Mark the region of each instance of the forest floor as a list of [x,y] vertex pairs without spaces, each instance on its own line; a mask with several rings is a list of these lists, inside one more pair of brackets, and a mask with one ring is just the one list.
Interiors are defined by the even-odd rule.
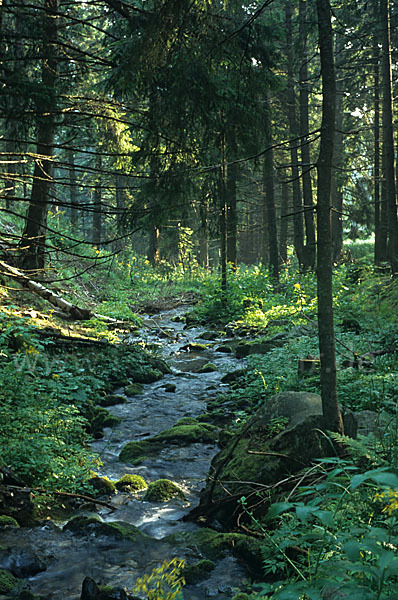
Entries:
[[[44,302],[23,291],[3,290],[1,375],[2,381],[0,463],[3,475],[0,493],[2,519],[0,570],[0,595],[24,598],[78,598],[84,577],[91,577],[81,598],[116,598],[120,585],[146,599],[150,584],[163,588],[156,598],[181,597],[194,600],[212,595],[243,600],[265,594],[273,598],[331,598],[340,593],[372,598],[395,598],[397,565],[395,550],[397,539],[395,512],[398,498],[396,419],[397,367],[396,344],[397,283],[357,265],[340,269],[335,276],[336,331],[338,340],[339,399],[346,414],[359,418],[360,437],[340,439],[347,451],[343,457],[326,450],[317,436],[316,451],[299,470],[284,458],[290,451],[303,457],[308,448],[308,430],[293,439],[302,422],[289,425],[289,413],[270,413],[271,399],[279,392],[287,402],[311,401],[311,417],[322,430],[316,396],[319,391],[314,277],[288,272],[276,289],[261,269],[249,268],[230,275],[228,297],[221,297],[216,278],[151,273],[145,264],[116,285],[109,272],[64,286],[69,300],[116,319],[114,324],[95,317],[85,322],[61,321]],[[15,505],[10,506],[9,485],[20,491]],[[75,548],[67,569],[60,563]],[[178,567],[187,581],[181,592]],[[94,581],[109,588],[98,591]],[[24,568],[17,567],[24,555]],[[190,511],[191,519],[181,521]]]

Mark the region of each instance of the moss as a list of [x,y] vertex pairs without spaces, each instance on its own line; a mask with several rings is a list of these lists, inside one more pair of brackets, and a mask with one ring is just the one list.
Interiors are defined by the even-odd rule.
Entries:
[[113,406],[118,404],[122,404],[126,402],[126,397],[118,394],[112,394],[106,396],[99,401],[100,405],[104,407]]
[[165,391],[168,393],[174,393],[176,390],[176,384],[168,383],[167,382],[164,386]]
[[96,515],[89,516],[79,516],[72,519],[64,526],[63,531],[71,531],[79,535],[85,535],[93,533],[97,535],[105,535],[119,540],[134,541],[134,542],[139,538],[148,537],[133,525],[122,521],[104,522]]
[[254,597],[246,593],[242,592],[239,592],[233,596],[232,600],[252,600]]
[[92,528],[94,524],[101,523],[102,521],[98,515],[92,514],[94,515],[85,515],[77,516],[73,518],[64,525],[63,531],[70,531],[74,533],[80,534],[84,534],[87,528]]
[[195,425],[197,424],[197,420],[195,418],[191,417],[184,417],[179,420],[179,421],[175,423],[174,427],[181,425]]
[[185,500],[185,495],[181,489],[176,484],[171,481],[167,479],[160,479],[150,484],[149,485],[144,500],[150,501],[161,502],[166,502],[173,498],[177,498]]
[[92,485],[96,491],[102,494],[109,495],[113,495],[116,491],[116,487],[115,483],[106,477],[101,477],[97,475],[90,479],[88,483]]
[[158,444],[152,442],[151,440],[143,440],[145,441],[134,442],[128,442],[123,448],[119,456],[119,461],[136,465],[148,458],[154,455],[161,450],[162,446],[159,442]]
[[146,538],[148,537],[132,524],[121,521],[115,521],[113,522],[99,523],[94,526],[94,530],[96,534],[101,535],[105,535],[114,538],[118,540],[136,542],[140,538]]
[[208,577],[209,572],[215,569],[215,563],[212,561],[207,559],[203,559],[192,565],[187,565],[183,570],[182,574],[185,580],[186,584],[191,585],[199,582]]
[[261,547],[263,543],[259,540],[254,539],[243,534],[233,533],[219,533],[209,528],[203,528],[192,532],[181,532],[168,536],[163,540],[174,545],[181,544],[200,552],[203,556],[212,561],[222,558],[228,553],[232,554],[245,563],[251,572],[255,575],[261,575],[262,561]]
[[90,432],[95,433],[101,431],[105,427],[112,427],[121,423],[121,418],[110,414],[106,409],[102,407],[97,406],[92,408],[88,417],[90,424]]
[[218,437],[218,428],[212,425],[205,423],[198,423],[194,420],[193,424],[177,424],[171,428],[162,432],[155,436],[146,440],[129,442],[124,446],[119,456],[119,461],[137,465],[145,459],[157,455],[164,447],[164,443],[167,442],[171,444],[184,445],[200,442],[216,442]]
[[232,353],[232,348],[230,345],[226,344],[220,344],[216,349],[217,352],[228,353]]
[[139,395],[143,393],[143,385],[140,383],[133,383],[125,387],[125,391],[124,389],[126,395],[129,396]]
[[0,593],[4,594],[8,594],[12,592],[12,591],[15,587],[17,582],[16,578],[8,571],[4,569],[0,569]]
[[204,373],[208,373],[212,372],[217,371],[217,368],[215,364],[210,362],[209,362],[205,364],[198,370],[198,373],[202,374]]
[[133,379],[134,383],[139,383],[143,384],[150,383],[157,381],[163,377],[163,374],[161,370],[157,368],[152,369],[150,368],[140,368],[130,373],[131,378]]
[[13,517],[5,515],[0,515],[0,528],[19,528],[19,524],[18,523]]
[[165,361],[159,358],[152,357],[148,357],[151,365],[155,370],[159,371],[163,374],[171,374],[172,372],[171,368],[169,367]]
[[153,439],[157,441],[169,441],[173,443],[181,443],[186,444],[200,442],[216,442],[218,438],[218,428],[212,425],[204,423],[196,423],[191,425],[176,425],[168,430],[166,430],[155,436]]
[[138,475],[128,474],[124,474],[116,483],[116,488],[121,491],[126,490],[131,490],[136,491],[144,489],[148,486],[147,485],[143,477]]

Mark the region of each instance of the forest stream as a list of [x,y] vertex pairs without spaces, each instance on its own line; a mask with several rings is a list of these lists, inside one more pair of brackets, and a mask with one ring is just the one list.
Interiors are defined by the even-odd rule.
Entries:
[[[198,525],[182,519],[199,501],[211,460],[219,448],[214,443],[194,443],[184,446],[166,444],[155,458],[146,459],[136,467],[119,461],[120,451],[127,442],[144,440],[171,427],[182,417],[195,417],[206,411],[206,402],[228,387],[220,381],[225,372],[236,370],[238,362],[234,355],[216,351],[221,339],[210,341],[203,338],[205,327],[186,328],[179,319],[184,309],[179,308],[151,317],[145,317],[144,326],[132,343],[146,338],[147,345],[159,346],[160,353],[167,361],[173,372],[159,381],[144,385],[143,394],[127,398],[127,402],[108,408],[111,413],[122,418],[122,422],[113,429],[105,429],[105,437],[92,443],[92,450],[99,454],[103,463],[99,474],[115,481],[127,473],[141,475],[148,483],[160,479],[168,479],[180,485],[187,500],[174,500],[162,503],[143,500],[144,493],[136,494],[120,491],[109,500],[115,510],[102,507],[98,514],[104,522],[121,521],[137,526],[143,534],[132,541],[94,534],[89,529],[82,533],[63,529],[64,523],[44,522],[40,527],[3,530],[0,534],[0,546],[13,550],[3,554],[3,561],[26,562],[42,562],[45,569],[28,578],[28,585],[32,592],[57,600],[79,600],[84,577],[90,577],[100,583],[131,590],[137,578],[150,571],[164,560],[169,560],[176,556],[192,563],[203,558],[200,549],[187,548],[181,539],[177,541],[169,536],[183,531],[190,532],[199,529]],[[231,556],[215,559],[216,566],[203,581],[184,587],[184,599],[195,600],[216,597],[223,600],[231,597],[247,575],[244,566]],[[198,373],[199,369],[209,361],[217,367],[214,372]],[[207,345],[198,352],[184,350],[189,344],[199,343]],[[86,514],[81,509],[75,514]]]

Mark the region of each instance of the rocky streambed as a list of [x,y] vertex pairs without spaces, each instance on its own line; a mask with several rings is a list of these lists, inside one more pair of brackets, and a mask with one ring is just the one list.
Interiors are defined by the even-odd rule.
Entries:
[[[92,505],[80,506],[75,516],[66,523],[43,522],[41,526],[30,528],[6,528],[0,532],[0,567],[9,569],[21,579],[21,587],[33,594],[56,600],[75,600],[81,597],[82,581],[88,577],[101,584],[130,591],[137,578],[167,560],[177,557],[187,562],[184,598],[192,600],[215,597],[222,599],[231,598],[251,569],[258,569],[256,545],[242,534],[222,534],[182,519],[198,502],[212,458],[217,452],[218,425],[229,415],[218,414],[219,423],[209,422],[205,406],[228,386],[221,381],[225,374],[240,365],[223,340],[199,327],[185,328],[178,309],[146,319],[144,328],[131,343],[139,343],[144,337],[148,346],[157,347],[172,369],[163,379],[137,387],[115,390],[116,404],[108,408],[111,414],[121,419],[120,424],[105,430],[105,437],[92,443],[92,450],[101,457],[102,465],[99,475],[115,481],[130,475],[142,477],[150,488],[137,491],[119,484],[119,491],[105,499],[112,507],[103,507],[94,515]],[[148,494],[158,480],[170,480],[178,486],[178,490],[168,501],[158,493]],[[99,592],[95,587],[85,586],[84,599],[123,597],[123,592]],[[20,597],[34,597],[26,592]]]

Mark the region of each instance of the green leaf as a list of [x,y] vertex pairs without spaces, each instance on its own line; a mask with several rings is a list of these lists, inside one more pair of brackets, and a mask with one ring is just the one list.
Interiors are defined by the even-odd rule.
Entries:
[[345,543],[343,547],[344,547],[344,551],[350,561],[355,562],[360,558],[361,545],[356,541],[350,541],[346,543]]
[[317,514],[318,510],[317,508],[309,506],[296,506],[296,514],[299,519],[303,522],[306,522],[309,517]]
[[273,519],[290,509],[294,506],[294,503],[286,502],[278,502],[280,503],[275,503],[271,505],[266,517],[267,520]]

